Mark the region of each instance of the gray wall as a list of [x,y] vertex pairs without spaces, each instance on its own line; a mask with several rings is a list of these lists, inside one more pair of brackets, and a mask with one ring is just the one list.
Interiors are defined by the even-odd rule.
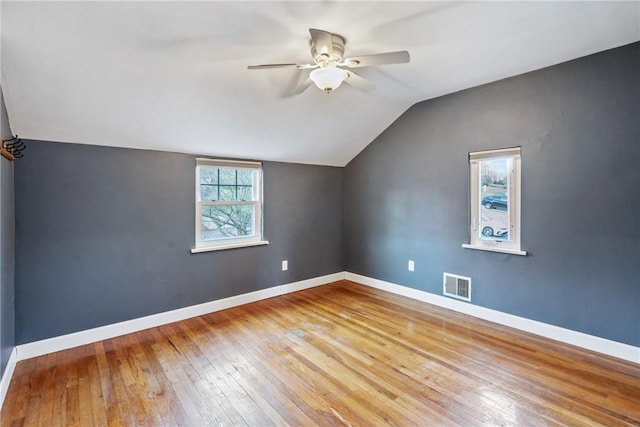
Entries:
[[[442,275],[444,271],[473,277],[473,304],[636,346],[640,345],[640,43],[631,45],[502,81],[414,105],[345,168],[345,233],[347,270],[352,272],[442,295]],[[469,179],[468,152],[522,145],[522,246],[530,255],[526,257],[463,249],[469,238]],[[407,259],[416,260],[416,272],[407,272]]]
[[[15,344],[14,333],[14,246],[15,240],[14,231],[14,202],[13,163],[0,156],[0,377],[4,372],[11,352]],[[2,139],[6,140],[11,138],[12,134],[1,88],[0,89],[0,130]]]
[[13,175],[13,163],[4,158],[0,158],[0,375],[4,372],[10,355],[15,344],[14,331],[14,246],[15,242],[14,225],[14,198]]
[[[195,156],[179,154],[27,140],[28,152],[15,165],[16,234],[16,342],[20,344],[99,326],[344,270],[342,215],[343,187],[341,168],[264,162],[264,233],[270,245],[195,254],[188,253],[194,245]],[[289,271],[281,272],[282,259],[289,259]]]

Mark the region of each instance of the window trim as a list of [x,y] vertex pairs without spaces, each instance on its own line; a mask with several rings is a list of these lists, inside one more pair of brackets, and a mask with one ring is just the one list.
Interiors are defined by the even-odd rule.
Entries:
[[[263,239],[263,172],[262,163],[242,160],[237,161],[233,160],[205,158],[196,158],[195,177],[195,247],[191,249],[191,253],[197,253],[254,246],[265,245],[270,243]],[[244,201],[204,202],[200,200],[200,167],[226,168],[239,169],[249,169],[254,171],[258,171],[254,179],[253,186],[257,187],[256,200]],[[232,237],[224,239],[208,240],[204,241],[201,239],[202,225],[202,217],[201,212],[203,206],[214,205],[221,205],[219,204],[238,205],[251,205],[255,207],[254,212],[254,220],[253,227],[256,232],[253,236],[239,237]]]
[[190,250],[191,254],[223,250],[241,248],[247,247],[267,245],[271,242],[264,240],[259,240],[257,241],[225,245],[213,246],[201,247],[197,247]]
[[[521,245],[521,146],[503,149],[491,150],[469,153],[470,189],[469,197],[470,207],[469,243],[461,244],[464,248],[519,255],[527,255],[527,252],[522,250]],[[508,213],[510,217],[511,230],[509,230],[512,240],[508,241],[497,239],[481,238],[478,231],[482,213],[480,203],[480,179],[481,169],[478,164],[482,161],[495,159],[511,159],[512,170],[510,171],[508,195],[510,201]]]

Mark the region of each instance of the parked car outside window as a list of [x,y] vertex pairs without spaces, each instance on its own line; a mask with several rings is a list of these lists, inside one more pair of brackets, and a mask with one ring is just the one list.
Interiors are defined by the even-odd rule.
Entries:
[[482,198],[482,206],[488,209],[507,210],[508,202],[506,195],[490,195]]
[[482,218],[481,227],[482,225],[481,233],[484,237],[507,238],[508,236],[508,228],[506,223],[502,221],[489,218],[483,216]]

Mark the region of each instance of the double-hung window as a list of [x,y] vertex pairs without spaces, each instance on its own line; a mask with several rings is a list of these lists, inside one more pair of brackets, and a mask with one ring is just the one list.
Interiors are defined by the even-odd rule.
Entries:
[[527,255],[521,248],[520,240],[521,196],[521,164],[520,147],[504,149],[469,153],[470,175],[470,243],[462,245],[468,248],[510,253],[520,255]]
[[191,252],[201,252],[205,251],[266,244],[262,236],[262,166],[260,162],[238,161],[232,161],[215,159],[197,158],[196,163],[196,219],[195,223],[196,233],[196,248]]

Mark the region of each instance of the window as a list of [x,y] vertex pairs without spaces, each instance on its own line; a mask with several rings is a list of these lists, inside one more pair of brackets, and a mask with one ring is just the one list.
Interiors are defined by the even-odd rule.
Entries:
[[198,252],[264,244],[269,243],[262,240],[262,163],[198,158],[196,164],[196,248],[191,252]]
[[470,243],[462,245],[467,248],[503,252],[521,255],[527,255],[520,247],[520,202],[521,198],[520,187],[521,164],[520,147],[506,149],[469,153],[470,169],[470,220]]

